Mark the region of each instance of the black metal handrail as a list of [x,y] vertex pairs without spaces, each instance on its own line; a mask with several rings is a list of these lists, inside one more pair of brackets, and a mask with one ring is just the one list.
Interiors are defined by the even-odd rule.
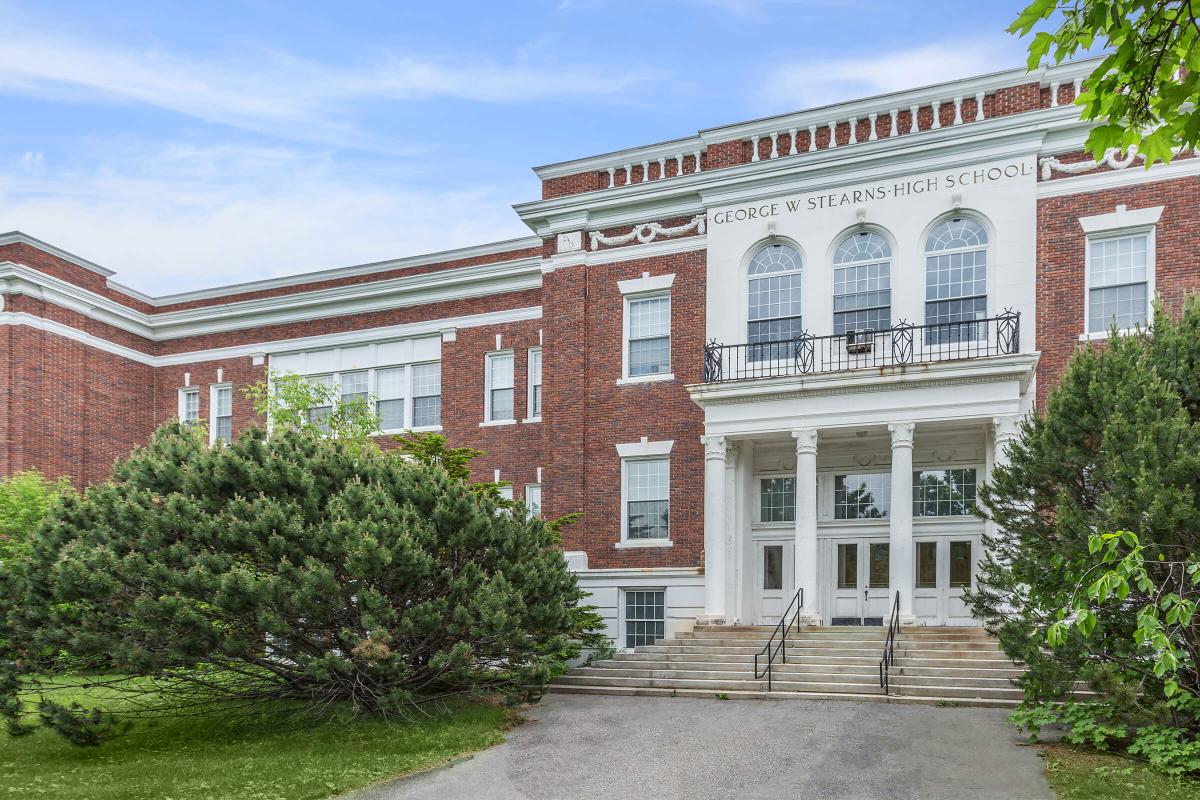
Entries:
[[884,692],[885,696],[889,694],[889,685],[890,669],[894,661],[894,651],[895,637],[899,629],[899,608],[900,594],[897,590],[893,605],[884,644],[883,656],[879,664],[880,685]]
[[704,352],[704,382],[709,383],[761,378],[797,376],[865,368],[903,367],[908,365],[1015,354],[1020,351],[1020,312],[1007,310],[996,317],[956,322],[915,325],[903,321],[887,329],[867,329],[826,336],[817,336],[804,332],[794,339],[730,345],[723,345],[714,340],[706,344]]
[[[780,620],[763,649],[755,655],[755,679],[759,680],[765,676],[768,681],[768,691],[772,691],[772,670],[776,655],[782,655],[782,663],[786,664],[786,636],[789,629],[793,627],[799,632],[799,618],[803,605],[803,587],[800,587],[782,615]],[[760,657],[766,657],[767,661],[764,669],[760,671],[759,662]],[[776,635],[780,637],[778,644],[774,644]],[[789,614],[793,614],[791,621],[788,620]],[[795,614],[791,613],[794,606]]]

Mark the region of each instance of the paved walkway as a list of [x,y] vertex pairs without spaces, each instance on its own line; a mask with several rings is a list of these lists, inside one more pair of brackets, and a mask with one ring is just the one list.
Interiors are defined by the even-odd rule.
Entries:
[[624,800],[628,799],[737,800],[869,800],[1053,800],[1036,749],[1021,745],[1003,710],[934,707],[850,701],[728,701],[688,699],[551,695],[527,713],[528,722],[514,730],[505,743],[452,766],[385,784],[351,795],[356,800]]

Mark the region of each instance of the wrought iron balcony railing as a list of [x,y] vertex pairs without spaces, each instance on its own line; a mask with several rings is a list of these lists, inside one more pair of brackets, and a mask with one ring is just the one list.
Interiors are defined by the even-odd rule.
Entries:
[[902,322],[888,329],[855,331],[837,335],[817,336],[805,333],[793,339],[723,346],[715,340],[706,345],[704,356],[704,382],[709,383],[776,377],[798,376],[868,368],[885,368],[1013,354],[1019,352],[1020,313],[1011,310],[994,317],[967,321],[918,325]]

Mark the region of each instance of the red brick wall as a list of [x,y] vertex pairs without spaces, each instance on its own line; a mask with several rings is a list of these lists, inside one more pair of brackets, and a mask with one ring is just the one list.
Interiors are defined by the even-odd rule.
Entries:
[[1125,204],[1130,210],[1161,205],[1165,207],[1156,229],[1156,270],[1155,289],[1169,312],[1178,312],[1185,296],[1200,290],[1200,249],[1195,245],[1200,237],[1200,216],[1197,212],[1197,199],[1200,195],[1200,177],[1186,177],[1131,187],[1043,199],[1038,202],[1037,287],[1037,345],[1042,354],[1038,369],[1038,405],[1043,406],[1048,391],[1058,379],[1069,357],[1080,345],[1078,338],[1085,330],[1085,259],[1086,237],[1078,221],[1080,217],[1113,212],[1117,204]]
[[[699,438],[703,433],[703,414],[686,393],[685,384],[701,379],[705,308],[705,252],[694,252],[608,265],[572,266],[544,276],[545,373],[551,377],[545,388],[545,444],[547,461],[544,501],[548,517],[581,510],[583,519],[563,532],[566,550],[587,550],[591,568],[670,566],[695,566],[703,563],[703,453]],[[615,445],[638,441],[644,435],[651,441],[674,440],[671,456],[670,535],[674,545],[668,549],[615,549],[621,537],[621,468]],[[652,275],[675,273],[672,289],[672,381],[618,387],[622,371],[624,304],[616,281],[640,277],[647,271]]]
[[114,460],[126,456],[134,445],[144,440],[153,428],[152,368],[51,333],[24,326],[3,326],[9,354],[4,394],[8,394],[6,474],[36,467],[51,476],[67,475],[77,487],[106,478]]

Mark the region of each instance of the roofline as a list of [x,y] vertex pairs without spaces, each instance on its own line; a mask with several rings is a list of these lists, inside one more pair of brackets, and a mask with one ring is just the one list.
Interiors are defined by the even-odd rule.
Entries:
[[827,124],[830,118],[842,118],[853,115],[863,116],[886,106],[907,107],[920,100],[928,101],[931,94],[951,96],[989,92],[1035,80],[1043,84],[1056,80],[1069,80],[1081,75],[1088,75],[1104,55],[1049,66],[1043,65],[1032,71],[1022,67],[998,71],[925,86],[876,95],[745,121],[701,129],[696,135],[538,166],[532,170],[542,180],[593,170],[602,170],[621,162],[638,163],[681,152],[686,155],[712,144],[788,127],[805,128],[811,124]]
[[[236,302],[236,296],[271,289],[298,286],[310,283],[462,260],[542,247],[542,240],[534,235],[519,238],[399,258],[220,286],[160,296],[152,296],[112,280],[105,281],[109,287],[139,301],[155,306],[164,306],[197,300],[229,298],[230,302]],[[18,230],[0,234],[0,245],[19,243],[28,245],[108,278],[117,273]]]

